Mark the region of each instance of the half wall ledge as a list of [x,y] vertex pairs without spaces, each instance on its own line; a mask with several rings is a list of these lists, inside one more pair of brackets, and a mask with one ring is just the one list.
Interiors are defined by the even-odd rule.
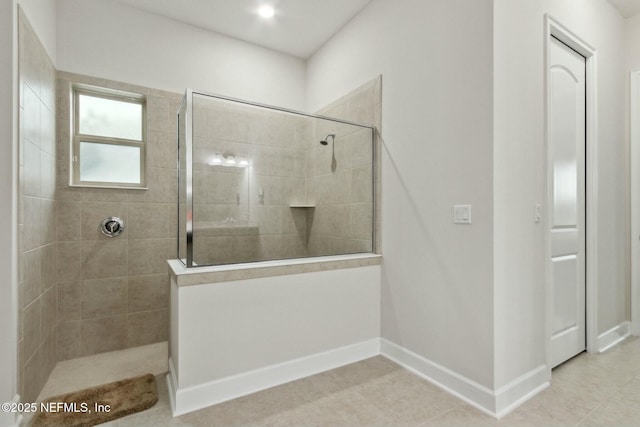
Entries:
[[187,269],[181,261],[177,259],[168,260],[169,273],[173,282],[180,286],[198,285],[277,276],[362,267],[382,264],[382,254],[351,254],[347,255],[328,256],[308,258],[276,260],[247,263],[231,264],[216,266],[206,266]]

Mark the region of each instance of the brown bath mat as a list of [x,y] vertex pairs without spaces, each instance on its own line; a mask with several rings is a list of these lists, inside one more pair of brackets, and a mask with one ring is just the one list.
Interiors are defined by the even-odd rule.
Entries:
[[43,406],[39,406],[40,412],[33,418],[32,427],[88,427],[107,422],[151,407],[158,401],[157,388],[155,378],[151,373],[141,376],[127,379],[86,389],[50,398],[42,402],[50,410],[42,412]]

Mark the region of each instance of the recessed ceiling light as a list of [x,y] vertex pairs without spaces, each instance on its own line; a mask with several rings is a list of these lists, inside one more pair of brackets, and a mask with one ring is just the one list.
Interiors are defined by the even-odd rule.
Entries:
[[263,5],[258,9],[258,13],[261,17],[266,18],[271,18],[274,16],[275,12],[273,7],[269,5]]

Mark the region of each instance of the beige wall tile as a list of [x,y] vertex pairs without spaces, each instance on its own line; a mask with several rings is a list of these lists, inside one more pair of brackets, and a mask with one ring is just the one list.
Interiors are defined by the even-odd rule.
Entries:
[[298,234],[293,234],[289,235],[282,235],[282,255],[287,258],[300,258],[306,256],[306,239],[302,236]]
[[[248,169],[236,169],[230,168],[218,167],[212,172],[207,172],[203,177],[201,184],[205,188],[199,187],[205,191],[205,199],[208,203],[231,204],[244,204],[248,203],[249,193],[249,188]],[[197,195],[198,187],[194,187],[194,194]],[[223,172],[215,171],[222,168]]]
[[167,267],[166,260],[175,257],[176,244],[175,239],[135,239],[129,240],[129,252],[128,275],[133,276],[166,273]]
[[171,132],[174,128],[175,119],[172,113],[176,112],[170,112],[170,99],[153,95],[149,95],[147,98],[146,112],[147,110],[147,130],[167,133]]
[[372,90],[365,90],[357,93],[348,100],[347,119],[358,123],[367,124],[375,124],[375,117],[374,117],[376,101],[375,96],[375,92]]
[[146,95],[150,94],[150,89],[145,87],[127,83],[125,82],[107,80],[105,83],[105,87],[118,90],[123,91],[129,92],[141,95]]
[[57,203],[55,200],[41,199],[40,204],[40,216],[41,233],[40,244],[45,245],[55,243],[57,236]]
[[[22,86],[24,105],[23,135],[22,135],[26,141],[31,142],[35,148],[40,148],[40,113],[41,103],[36,93],[28,83]],[[25,154],[28,159],[28,153]]]
[[56,192],[57,188],[56,183],[56,161],[55,156],[44,151],[40,151],[41,158],[40,161],[41,168],[40,179],[40,193],[42,198],[54,200],[56,199]]
[[[127,231],[130,239],[164,238],[175,237],[175,226],[174,224],[176,208],[176,204],[146,203],[130,203],[128,209],[128,222]],[[170,231],[174,231],[173,235]]]
[[136,276],[128,278],[128,313],[133,313],[143,311],[158,309],[167,309],[169,305],[169,279],[167,274],[155,274],[157,275]]
[[80,341],[81,321],[77,320],[72,321],[64,321],[60,323],[57,332],[56,355],[59,360],[66,360],[79,357],[81,355],[80,350]]
[[78,242],[58,242],[58,282],[70,282],[79,280],[82,276],[82,242],[76,241]]
[[55,363],[54,338],[57,319],[57,267],[56,244],[57,235],[56,174],[55,69],[21,10],[19,14],[19,95],[20,103],[19,196],[18,204],[19,216],[18,244],[19,256],[18,334],[20,338],[18,388],[22,393],[23,401],[34,401]]
[[260,249],[259,244],[259,235],[251,235],[249,236],[236,236],[232,238],[231,246],[232,250],[229,255],[226,262],[251,262],[259,260],[259,253]]
[[82,319],[91,319],[101,317],[123,314],[127,312],[127,277],[90,280],[85,280],[81,282],[81,313]]
[[150,167],[173,169],[177,169],[177,146],[175,133],[166,133],[154,131],[147,131],[147,165]]
[[284,249],[282,243],[283,236],[280,234],[275,234],[273,235],[261,235],[259,241],[260,247],[260,260],[282,259],[284,256]]
[[352,203],[367,202],[371,202],[373,199],[373,183],[371,165],[366,165],[353,169],[351,177],[352,180],[351,185],[351,195],[350,200]]
[[81,282],[78,281],[74,282],[60,283],[57,285],[58,299],[58,320],[61,322],[65,322],[71,320],[77,320],[81,319],[81,298],[82,294],[81,289]]
[[23,308],[30,304],[40,296],[42,288],[42,249],[36,249],[24,253],[23,257],[25,269],[25,279],[23,283],[22,302],[22,306]]
[[57,284],[57,273],[58,269],[57,264],[57,244],[50,244],[41,248],[42,254],[42,276],[41,285],[42,291],[51,288]]
[[42,54],[42,48],[31,26],[25,18],[24,14],[20,10],[19,29],[19,46],[20,52],[19,59],[21,79],[27,82],[39,94],[40,92],[41,80],[39,64],[40,60],[38,56]]
[[40,197],[41,173],[41,152],[38,146],[30,141],[26,140],[23,145],[24,145],[24,190],[26,196]]
[[[202,237],[194,236],[194,260],[199,265],[216,265],[229,263],[245,259],[255,259],[256,251],[252,251],[247,253],[238,253],[236,246],[239,242],[245,241],[238,236]],[[249,236],[249,239],[256,241],[258,236]]]
[[57,324],[57,292],[55,287],[49,289],[40,297],[41,303],[40,302],[41,318],[41,336],[44,338],[52,334]]
[[122,349],[127,347],[127,318],[125,314],[121,316],[107,317],[85,320],[81,321],[80,342],[80,355],[83,356]]
[[31,358],[39,346],[41,338],[41,331],[40,327],[41,319],[40,298],[38,298],[24,309],[23,325],[24,331],[24,339],[23,354],[26,359]]
[[100,240],[82,241],[82,279],[92,279],[112,277],[122,277],[127,275],[127,259],[128,241],[117,237],[112,239],[107,238]]
[[42,386],[46,383],[58,360],[56,352],[57,338],[57,325],[52,332],[46,337],[41,347],[42,351],[41,371],[40,373]]
[[41,351],[37,351],[30,359],[25,362],[23,373],[23,386],[22,388],[23,392],[21,396],[23,402],[36,402],[39,394],[45,382],[42,379],[41,371],[43,363],[43,360]]
[[66,241],[81,240],[81,224],[82,202],[66,202],[58,201],[58,223],[57,230],[58,234],[57,241]]
[[40,97],[43,103],[50,111],[55,112],[56,104],[55,106],[56,98],[56,83],[57,77],[55,68],[52,62],[48,57],[44,57],[42,65],[42,84]]
[[351,167],[356,167],[366,165],[371,165],[373,156],[372,149],[373,151],[372,135],[371,131],[367,129],[363,129],[352,135],[350,139],[348,147],[349,153],[348,155],[351,160]]
[[351,205],[351,223],[350,225],[351,233],[349,237],[362,240],[371,239],[372,235],[372,223],[373,219],[372,214],[372,205],[369,203],[364,203],[362,204],[355,204]]
[[128,219],[128,205],[124,203],[98,202],[87,202],[82,202],[81,219],[81,235],[83,240],[98,240],[111,239],[102,233],[100,227],[103,220],[109,217],[118,217],[124,220],[125,226],[125,231],[115,239],[121,240],[126,239],[129,233],[127,225]]
[[282,218],[283,222],[282,229],[282,234],[297,234],[306,239],[307,229],[307,209],[303,208],[291,208],[288,206],[282,206]]
[[97,188],[86,187],[81,189],[82,197],[81,199],[85,202],[106,202],[111,203],[128,201],[131,195],[137,192],[141,193],[145,190],[133,189],[119,189]]
[[127,315],[127,345],[132,347],[150,344],[168,340],[168,331],[169,327],[168,320],[168,309],[148,311]]
[[261,235],[282,235],[283,213],[282,206],[251,205],[250,210],[250,214],[251,222],[257,223],[259,227],[259,231]]
[[58,161],[58,180],[57,191],[56,196],[59,201],[81,201],[83,196],[83,192],[84,188],[69,187],[69,176],[68,165],[64,164],[62,165]]
[[133,202],[160,203],[177,203],[177,171],[163,168],[149,167],[147,170],[147,190],[129,190],[127,197],[128,201]]

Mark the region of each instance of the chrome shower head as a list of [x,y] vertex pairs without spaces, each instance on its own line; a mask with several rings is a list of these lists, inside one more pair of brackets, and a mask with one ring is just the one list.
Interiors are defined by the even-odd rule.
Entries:
[[320,141],[321,144],[326,146],[327,144],[328,146],[328,139],[330,138],[332,139],[332,143],[335,139],[335,133],[330,133],[332,134],[328,134],[324,139]]

